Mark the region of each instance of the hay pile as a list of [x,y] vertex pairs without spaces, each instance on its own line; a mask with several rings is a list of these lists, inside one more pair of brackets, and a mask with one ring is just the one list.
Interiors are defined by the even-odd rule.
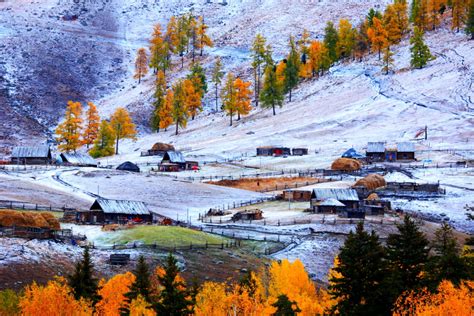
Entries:
[[362,164],[357,160],[349,158],[339,158],[333,162],[331,166],[332,171],[333,170],[346,171],[355,171],[361,169]]
[[58,220],[51,214],[46,212],[31,212],[8,210],[0,210],[0,226],[10,227],[13,226],[26,227],[47,228],[56,230],[60,230],[60,224]]
[[375,193],[371,193],[367,198],[367,200],[372,201],[378,201],[380,200],[379,196]]
[[368,189],[369,190],[373,190],[382,187],[386,186],[386,182],[383,176],[376,174],[370,174],[368,175],[362,179],[358,180],[354,185],[354,187],[358,187],[362,186]]
[[173,145],[164,143],[155,143],[152,147],[151,151],[175,151],[175,149]]

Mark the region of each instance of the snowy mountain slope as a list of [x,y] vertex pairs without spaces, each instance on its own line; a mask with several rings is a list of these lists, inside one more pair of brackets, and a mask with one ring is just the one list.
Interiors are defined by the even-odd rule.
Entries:
[[192,10],[204,16],[210,27],[209,31],[216,43],[216,48],[210,51],[212,56],[221,56],[228,68],[241,68],[244,61],[248,68],[247,58],[249,46],[256,32],[263,32],[274,46],[277,57],[283,53],[290,34],[300,34],[305,26],[316,36],[322,34],[322,29],[327,20],[344,17],[356,20],[371,7],[380,5],[380,1],[373,0],[362,3],[355,1],[334,2],[325,0],[320,2],[254,1],[242,0],[228,1],[228,5],[221,5],[217,0],[207,1],[155,1],[145,0],[83,1],[63,0],[11,1],[0,2],[0,78],[1,118],[9,123],[0,125],[0,137],[5,144],[24,143],[33,143],[53,137],[51,131],[61,117],[67,100],[94,101],[103,104],[103,113],[107,114],[118,105],[129,106],[139,124],[144,125],[148,122],[149,96],[134,101],[123,99],[108,106],[99,100],[127,92],[134,84],[131,77],[135,52],[138,47],[146,46],[154,23],[166,23],[170,16]]

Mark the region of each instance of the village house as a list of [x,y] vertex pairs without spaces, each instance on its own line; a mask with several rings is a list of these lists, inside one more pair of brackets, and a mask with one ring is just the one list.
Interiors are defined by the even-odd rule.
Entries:
[[396,159],[400,161],[411,161],[415,160],[415,144],[412,142],[402,142],[397,144],[397,154]]
[[15,164],[33,165],[50,164],[52,163],[52,155],[49,146],[45,145],[40,145],[42,146],[38,146],[24,147],[25,146],[16,147],[13,149],[11,157],[11,162]]
[[315,188],[312,193],[310,205],[311,210],[316,213],[336,213],[340,216],[345,217],[360,216],[360,202],[356,191],[352,189],[328,188]]
[[385,160],[385,143],[383,142],[369,142],[367,146],[366,155],[367,161],[370,162],[381,162]]
[[262,146],[264,147],[259,147],[256,149],[257,153],[257,156],[287,156],[291,155],[291,151],[290,148],[278,146]]
[[151,213],[143,202],[124,200],[116,200],[100,198],[94,201],[89,211],[84,211],[78,212],[77,219],[79,222],[95,224],[111,224],[109,223],[124,224],[129,222],[140,223],[147,223],[152,222],[152,215]]
[[159,166],[159,171],[170,171],[174,172],[184,170],[199,170],[199,163],[195,161],[186,161],[182,153],[178,151],[167,151],[164,155],[162,160]]
[[86,154],[76,153],[61,153],[60,156],[61,163],[67,166],[71,166],[90,167],[97,167],[97,162],[90,156]]
[[283,199],[288,201],[292,201],[303,202],[311,201],[312,191],[312,189],[303,187],[301,188],[297,188],[284,190],[282,196]]

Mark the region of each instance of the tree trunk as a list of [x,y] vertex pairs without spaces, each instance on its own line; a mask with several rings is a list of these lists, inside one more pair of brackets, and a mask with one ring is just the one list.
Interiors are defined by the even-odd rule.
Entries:
[[240,113],[241,112],[238,112],[238,116],[237,120],[240,121],[241,118]]
[[257,69],[255,69],[254,72],[254,77],[255,87],[254,91],[255,95],[255,104],[257,108],[258,106],[258,91],[257,74]]
[[116,154],[115,152],[116,156],[118,153],[119,139],[119,137],[117,137],[116,140]]
[[292,90],[290,87],[289,94],[289,102],[293,101],[292,100]]
[[175,135],[178,135],[178,122],[176,122],[176,126]]
[[232,126],[233,122],[232,118],[233,120],[233,113],[231,110],[230,115],[230,126]]
[[181,67],[183,70],[184,66],[184,53],[181,57],[182,67]]
[[273,115],[276,115],[275,107],[274,103],[272,106],[273,110]]
[[218,112],[218,86],[216,82],[216,102],[215,100],[216,104],[215,102],[216,106],[216,112]]

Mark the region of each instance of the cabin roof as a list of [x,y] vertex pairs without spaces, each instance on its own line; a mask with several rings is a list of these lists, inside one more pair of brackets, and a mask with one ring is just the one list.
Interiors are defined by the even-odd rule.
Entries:
[[367,149],[366,151],[372,153],[384,153],[385,151],[385,143],[383,142],[368,142]]
[[85,154],[77,153],[61,153],[61,158],[63,162],[66,162],[77,165],[97,165],[97,162],[90,156]]
[[150,215],[150,212],[146,206],[143,202],[126,200],[122,200],[102,199],[102,198],[96,200],[91,207],[90,210],[101,210],[105,213],[112,214],[118,214],[141,215]]
[[186,161],[183,155],[180,151],[167,151],[163,157],[163,161],[169,161],[172,163],[186,163]]
[[12,158],[49,158],[51,153],[50,154],[50,150],[49,146],[43,145],[39,146],[22,146],[14,147],[14,148],[12,152]]
[[327,199],[322,201],[316,204],[319,206],[330,206],[341,207],[346,206],[343,203],[333,198],[329,198]]
[[359,201],[357,193],[354,189],[331,188],[315,188],[312,194],[312,198],[314,198],[321,201],[330,199],[334,199],[340,201]]
[[412,142],[402,142],[397,144],[397,148],[398,152],[415,152],[415,144]]

